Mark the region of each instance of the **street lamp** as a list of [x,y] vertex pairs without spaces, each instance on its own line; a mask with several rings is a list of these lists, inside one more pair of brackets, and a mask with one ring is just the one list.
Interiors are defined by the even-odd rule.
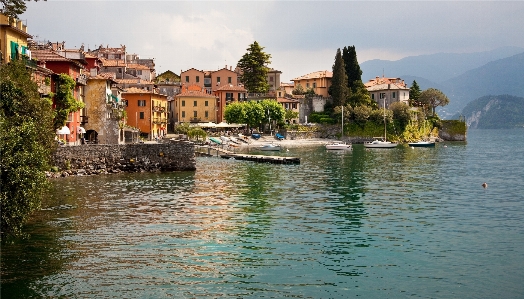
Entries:
[[271,137],[272,135],[271,127],[270,116],[270,112],[268,107],[267,111],[268,115],[268,119],[270,134]]

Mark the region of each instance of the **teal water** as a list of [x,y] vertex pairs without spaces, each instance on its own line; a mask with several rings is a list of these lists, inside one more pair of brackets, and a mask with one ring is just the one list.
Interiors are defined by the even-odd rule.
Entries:
[[433,149],[400,147],[392,150],[377,149],[367,150],[357,144],[350,153],[328,152],[322,147],[292,148],[280,154],[301,157],[301,165],[277,165],[213,158],[198,158],[196,172],[129,174],[55,179],[53,193],[25,229],[29,239],[1,245],[1,298],[351,298],[524,298],[524,130],[470,130],[467,143],[440,143]]

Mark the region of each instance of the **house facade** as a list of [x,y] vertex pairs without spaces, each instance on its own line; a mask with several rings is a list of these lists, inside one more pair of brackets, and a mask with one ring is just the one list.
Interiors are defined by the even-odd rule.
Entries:
[[224,113],[218,109],[220,109],[220,104],[217,97],[206,92],[206,89],[198,85],[190,85],[188,86],[182,86],[181,92],[175,96],[174,105],[174,118],[176,123],[193,122],[191,123],[206,122],[217,122],[219,118],[219,114]]
[[333,76],[332,72],[326,70],[324,71],[319,71],[311,73],[292,79],[294,88],[297,88],[300,84],[305,91],[312,88],[316,94],[322,97],[329,97],[328,90],[331,85],[331,81]]
[[22,55],[27,56],[30,60],[31,56],[31,51],[28,52],[28,39],[33,37],[27,33],[27,27],[21,20],[13,19],[10,20],[8,16],[0,13],[0,63],[7,63],[13,60],[21,59]]
[[297,117],[292,119],[286,120],[287,123],[291,124],[295,124],[299,123],[300,103],[301,102],[297,99],[287,98],[277,98],[278,104],[279,102],[286,111],[290,110],[297,113]]
[[[52,50],[36,50],[32,49],[31,52],[33,58],[37,59],[41,66],[53,71],[57,76],[60,74],[65,74],[71,77],[76,83],[73,92],[73,97],[78,101],[85,103],[85,87],[87,84],[88,75],[86,73],[86,69],[87,64],[80,52],[76,58],[67,58]],[[80,144],[80,140],[81,136],[78,128],[82,126],[84,120],[83,115],[83,111],[79,110],[69,114],[66,124],[71,133],[65,136],[66,143],[71,145]],[[52,92],[56,92],[56,76],[52,76],[50,84]]]
[[217,103],[217,118],[216,123],[225,122],[224,115],[225,109],[227,105],[234,102],[245,101],[247,100],[247,90],[243,86],[239,86],[231,84],[225,84],[214,90],[214,93],[218,100]]
[[409,89],[403,79],[397,78],[393,78],[377,77],[364,84],[370,95],[373,101],[374,99],[381,108],[384,104],[387,108],[392,102],[401,102],[409,105]]
[[127,125],[137,128],[140,132],[140,136],[148,140],[153,140],[157,137],[161,137],[167,135],[167,96],[151,91],[134,87],[130,87],[124,92],[122,96],[125,100],[127,104],[126,108],[127,120]]
[[85,133],[84,137],[87,142],[103,144],[117,144],[124,143],[121,129],[122,113],[125,107],[124,103],[121,97],[121,90],[112,90],[113,80],[101,75],[97,75],[88,79],[85,89],[85,115],[87,118],[83,126]]

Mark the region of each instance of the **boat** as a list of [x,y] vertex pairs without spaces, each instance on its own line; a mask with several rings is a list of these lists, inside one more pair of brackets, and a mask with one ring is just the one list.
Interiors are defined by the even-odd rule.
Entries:
[[[350,150],[352,149],[352,145],[351,143],[347,143],[340,141],[334,141],[332,142],[325,145],[325,146],[327,150]],[[342,123],[341,128],[342,138],[344,135],[344,127],[343,123],[344,115],[344,108],[342,105]]]
[[275,138],[279,139],[277,140],[282,140],[286,138],[282,135],[278,133],[276,133],[275,136]]
[[325,145],[327,150],[351,150],[353,145],[338,141],[334,141]]
[[213,137],[209,137],[209,140],[219,145],[223,144],[222,143],[221,140]]
[[407,144],[411,147],[435,147],[435,142],[433,141],[418,141],[416,142],[410,142]]
[[384,111],[384,137],[374,137],[374,140],[370,142],[365,142],[364,145],[367,148],[394,148],[399,144],[391,142],[387,141],[386,137],[387,135],[387,130],[385,109],[385,104],[386,98],[383,99]]
[[251,134],[251,136],[252,138],[257,140],[261,138],[261,135],[256,133],[255,133]]
[[260,150],[265,151],[280,151],[281,149],[280,145],[276,145],[271,143],[269,144],[265,144],[259,147]]

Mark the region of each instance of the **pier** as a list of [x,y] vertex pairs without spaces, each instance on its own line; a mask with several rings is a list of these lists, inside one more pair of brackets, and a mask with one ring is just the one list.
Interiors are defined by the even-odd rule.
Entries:
[[272,156],[261,155],[239,154],[222,154],[221,157],[227,159],[231,159],[251,161],[260,163],[283,164],[300,164],[300,158],[294,157]]

